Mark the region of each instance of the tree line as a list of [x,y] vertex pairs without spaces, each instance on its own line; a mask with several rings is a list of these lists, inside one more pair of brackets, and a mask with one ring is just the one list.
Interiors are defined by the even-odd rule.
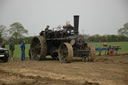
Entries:
[[89,36],[88,41],[97,42],[115,42],[124,41],[128,41],[128,23],[126,23],[122,26],[124,27],[117,30],[118,35],[101,35],[97,34],[95,35]]
[[12,40],[17,44],[21,43],[25,36],[25,34],[28,34],[28,30],[24,28],[24,26],[19,22],[14,22],[14,23],[10,25],[8,29],[7,28],[5,25],[0,25],[0,43],[4,42],[3,41],[7,43],[9,43],[10,40]]
[[[26,37],[25,34],[28,34],[28,30],[25,28],[24,27],[20,22],[14,22],[13,25],[12,23],[8,29],[7,28],[5,25],[0,25],[0,45],[4,40],[7,44],[11,41],[9,40],[13,40],[16,44],[19,44],[23,41],[21,40],[26,40],[27,43],[30,44],[32,39],[34,36],[32,36]],[[118,29],[118,35],[100,35],[98,34],[90,36],[91,35],[83,35],[84,37],[87,41],[96,42],[115,42],[124,41],[128,41],[128,23],[127,23],[125,24],[124,24],[123,28]]]
[[103,35],[95,34],[97,35],[93,35],[88,38],[88,41],[95,42],[115,42],[124,41],[128,41],[128,37],[127,37],[123,35]]

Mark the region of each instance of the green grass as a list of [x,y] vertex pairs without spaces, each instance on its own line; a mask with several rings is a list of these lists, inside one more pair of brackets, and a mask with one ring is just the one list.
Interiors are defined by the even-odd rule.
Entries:
[[121,50],[120,48],[119,53],[128,53],[128,42],[96,42],[94,43],[93,43],[96,49],[97,48],[103,48],[103,44],[105,43],[109,45],[120,45]]
[[[121,49],[120,48],[119,53],[128,53],[128,42],[95,42],[93,43],[96,48],[102,48],[103,47],[103,43],[105,43],[109,45],[120,45]],[[21,50],[20,45],[15,45],[15,49],[14,54],[15,57],[20,58],[21,56]],[[27,58],[29,56],[28,53],[30,46],[30,44],[26,44],[26,47],[25,52]],[[9,47],[10,46],[6,45],[6,48],[9,49]]]
[[[20,45],[15,45],[14,57],[20,58],[21,56],[21,50]],[[28,57],[29,55],[28,54],[30,46],[30,44],[29,44],[24,45],[26,46],[25,52],[25,56]],[[9,45],[6,45],[6,48],[9,49]]]

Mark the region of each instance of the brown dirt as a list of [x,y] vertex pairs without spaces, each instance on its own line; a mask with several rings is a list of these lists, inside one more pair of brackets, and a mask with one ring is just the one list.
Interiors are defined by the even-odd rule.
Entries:
[[5,63],[0,63],[0,85],[128,85],[128,55],[122,55],[120,56],[97,56],[95,61],[93,62],[82,62],[81,60],[77,59],[73,60],[73,62],[71,63],[63,64],[58,61],[53,60],[39,61],[33,61],[29,60],[23,61],[17,61]]

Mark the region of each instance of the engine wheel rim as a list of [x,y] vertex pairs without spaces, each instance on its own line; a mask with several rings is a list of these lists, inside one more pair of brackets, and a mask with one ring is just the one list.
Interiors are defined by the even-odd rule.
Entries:
[[69,43],[66,43],[62,44],[59,48],[59,53],[57,54],[59,54],[58,58],[59,56],[59,61],[62,63],[66,63],[64,62],[70,63],[72,60],[73,55],[73,51],[72,47]]
[[30,49],[30,53],[32,57],[32,59],[37,60],[43,60],[45,57],[46,53],[46,49],[43,48],[43,46],[46,46],[46,42],[44,37],[40,36],[38,37],[34,37],[31,44]]
[[65,62],[68,52],[66,46],[64,44],[62,47],[61,45],[60,52],[60,60],[61,62]]
[[90,50],[89,62],[90,61],[94,61],[96,53],[95,48],[92,43],[91,44],[89,41],[88,46]]

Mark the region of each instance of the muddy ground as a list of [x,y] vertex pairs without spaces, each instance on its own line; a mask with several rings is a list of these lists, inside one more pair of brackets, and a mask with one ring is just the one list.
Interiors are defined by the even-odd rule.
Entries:
[[128,85],[128,55],[123,55],[119,56],[97,56],[95,62],[83,62],[79,59],[74,59],[72,63],[63,64],[55,60],[36,61],[29,60],[23,61],[17,61],[5,63],[0,63],[0,85]]

